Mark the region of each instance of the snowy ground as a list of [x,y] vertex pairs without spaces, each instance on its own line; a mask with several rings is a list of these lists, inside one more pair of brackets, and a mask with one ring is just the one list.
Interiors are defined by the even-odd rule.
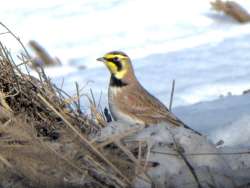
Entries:
[[[207,135],[212,139],[216,141],[223,139],[226,145],[244,145],[250,141],[250,104],[249,95],[225,97],[218,100],[221,95],[227,96],[229,91],[234,95],[240,95],[242,91],[250,88],[250,24],[240,25],[231,19],[210,9],[209,1],[191,0],[187,1],[179,0],[174,1],[168,0],[147,1],[141,0],[108,0],[101,2],[96,0],[56,1],[8,1],[0,0],[4,6],[0,6],[0,21],[7,25],[27,43],[31,39],[37,40],[53,55],[59,56],[64,66],[45,70],[49,76],[59,85],[64,77],[64,88],[72,94],[74,90],[74,82],[76,81],[86,88],[87,93],[91,87],[96,97],[103,93],[102,106],[107,104],[106,95],[109,73],[101,63],[95,61],[96,58],[111,50],[123,50],[133,59],[135,71],[138,78],[147,89],[168,106],[172,79],[176,79],[176,88],[174,100],[174,112],[189,125]],[[0,40],[14,52],[18,52],[20,48],[15,41],[6,35],[0,35]],[[246,9],[250,12],[250,1],[238,0]],[[76,68],[80,65],[85,65],[87,69],[81,70]]]
[[202,102],[191,105],[184,107],[178,107],[174,109],[175,114],[193,128],[205,134],[210,138],[216,142],[223,140],[225,146],[250,146],[250,94],[239,96],[229,96],[218,99],[213,101],[207,102]]

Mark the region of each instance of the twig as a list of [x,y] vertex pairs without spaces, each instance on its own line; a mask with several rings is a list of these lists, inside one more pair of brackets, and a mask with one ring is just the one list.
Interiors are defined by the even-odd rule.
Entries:
[[8,30],[7,32],[4,32],[0,33],[0,35],[9,34]]
[[151,148],[147,143],[147,149],[145,162],[143,169],[144,168],[145,170],[148,163],[151,151],[150,153],[151,149]]
[[82,113],[80,106],[80,99],[79,86],[77,82],[75,82],[77,95],[77,111],[79,114],[80,116]]
[[[222,153],[224,152],[220,153],[222,152],[218,153],[185,153],[185,155],[190,156],[206,155],[239,155],[250,154],[250,151],[245,151],[241,152],[228,152]],[[173,153],[163,152],[151,150],[153,151],[150,152],[164,155],[177,156],[179,155],[175,153]]]
[[11,169],[14,167],[7,161],[9,160],[5,159],[1,154],[0,157],[0,161],[9,168]]
[[1,22],[0,21],[0,25],[2,25],[7,31],[9,33],[17,40],[22,47],[26,54],[29,59],[31,59],[31,57],[24,45],[20,39],[20,38],[15,35],[6,25]]
[[[114,143],[128,156],[130,160],[134,162],[136,166],[135,168],[139,170],[140,171],[142,171],[145,176],[148,179],[146,179],[142,177],[139,178],[143,179],[146,182],[150,184],[152,183],[152,181],[150,177],[141,166],[140,161],[134,156],[132,152],[125,147],[120,141],[115,141]],[[137,173],[136,176],[138,176]]]
[[[31,57],[24,45],[20,39],[20,38],[15,35],[6,25],[1,22],[0,21],[0,25],[6,29],[8,33],[14,37],[18,42],[21,46],[25,52],[27,57],[28,57],[29,60],[31,60]],[[25,68],[28,74],[29,74],[29,71],[27,66],[25,63]]]
[[210,176],[213,186],[218,187],[218,185],[216,185],[216,182],[212,173],[209,167],[207,165],[206,169],[207,168],[208,173]]
[[96,108],[96,103],[94,95],[92,89],[90,87],[90,91],[92,99],[93,104]]
[[98,168],[95,169],[102,170],[100,171],[105,172],[105,168],[103,168],[103,166],[89,155],[86,155],[84,158],[89,160],[92,161],[93,165],[96,165],[94,166]]
[[62,155],[58,153],[55,149],[45,142],[40,141],[42,140],[37,139],[40,143],[42,145],[47,148],[53,153],[60,159],[64,161],[70,166],[75,169],[79,172],[84,174],[86,172],[83,170],[90,170],[84,166],[82,167],[81,168],[73,163],[68,159]]
[[202,188],[202,186],[198,177],[198,175],[197,175],[195,170],[184,154],[182,150],[182,147],[181,146],[176,140],[173,133],[172,134],[171,130],[168,129],[169,132],[172,137],[174,144],[176,148],[175,149],[176,151],[183,160],[187,166],[191,173],[198,187],[198,188]]
[[101,108],[101,101],[102,97],[102,93],[101,91],[100,96],[98,102],[97,108]]
[[[141,163],[142,155],[142,146],[141,142],[143,142],[139,140],[138,143],[138,157],[137,155],[139,163]],[[136,168],[135,173],[138,174],[139,173],[139,169]]]
[[64,85],[64,78],[62,78],[61,87],[60,85],[60,90],[62,90]]
[[[59,88],[55,85],[53,85],[56,90],[58,90],[59,93],[60,91],[60,93],[65,95],[66,97],[71,98],[73,97],[71,96],[66,92],[60,88]],[[77,105],[77,104],[75,100],[73,100],[73,101],[75,105],[76,107]]]
[[[127,130],[122,133],[115,134],[108,137],[105,141],[101,143],[96,145],[97,148],[102,148],[109,144],[111,144],[111,143],[122,139],[123,138],[128,136],[138,131],[140,129],[138,128],[131,128]],[[95,143],[96,141],[97,140],[92,140],[91,143]]]
[[173,100],[175,88],[175,80],[173,80],[172,83],[171,95],[170,99],[169,110],[171,113],[172,109]]
[[[92,169],[85,166],[82,166],[80,167],[73,163],[66,157],[57,152],[53,147],[49,146],[50,145],[46,143],[41,141],[42,140],[37,139],[44,147],[46,146],[49,150],[55,154],[56,156],[57,157],[65,162],[70,166],[75,169],[80,173],[86,175],[86,174],[91,175]],[[86,158],[88,157],[90,157],[88,158],[92,160],[92,162],[96,163],[96,161],[94,161],[94,159],[87,155]],[[115,179],[122,185],[123,185],[125,184],[118,179]],[[104,172],[104,169],[99,165],[102,169]],[[108,176],[110,176],[109,173]],[[114,178],[116,177],[111,177]]]
[[186,165],[187,165],[193,176],[197,184],[198,188],[202,188],[202,186],[199,180],[198,176],[195,171],[195,170],[191,164],[187,159],[186,157],[181,150],[182,149],[178,149],[177,147],[177,151],[184,161]]

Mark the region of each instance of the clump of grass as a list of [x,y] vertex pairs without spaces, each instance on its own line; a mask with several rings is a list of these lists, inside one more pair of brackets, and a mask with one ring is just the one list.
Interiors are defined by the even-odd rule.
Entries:
[[236,20],[241,23],[245,23],[250,21],[250,14],[241,6],[237,3],[233,1],[226,1],[216,0],[212,2],[211,1],[211,5],[213,9],[220,12],[224,12],[225,14],[230,16]]
[[[0,42],[0,152],[0,186],[3,187],[109,187],[128,187],[133,179],[136,178],[135,169],[141,169],[140,162],[135,158],[133,153],[130,151],[115,138],[109,138],[110,142],[108,144],[116,143],[118,148],[114,149],[104,146],[97,146],[94,140],[92,142],[90,136],[96,133],[107,124],[103,116],[98,110],[94,100],[87,96],[91,104],[92,117],[82,113],[80,107],[80,99],[81,95],[77,84],[77,96],[71,96],[61,89],[54,85],[44,72],[43,68],[38,66],[35,69],[39,78],[31,76],[27,65],[32,59],[19,38],[7,28],[4,24],[0,23],[7,31],[5,34],[9,34],[15,38],[21,45],[25,53],[18,56],[22,63],[17,64],[13,59],[12,56],[5,46]],[[124,136],[115,135],[120,139]],[[112,162],[108,159],[112,156]]]

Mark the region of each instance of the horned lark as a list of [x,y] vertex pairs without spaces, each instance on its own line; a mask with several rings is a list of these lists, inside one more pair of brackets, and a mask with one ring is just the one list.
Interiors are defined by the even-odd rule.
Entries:
[[105,63],[111,74],[108,93],[108,98],[109,106],[111,113],[112,117],[116,120],[120,120],[126,122],[136,124],[148,125],[161,123],[162,122],[166,122],[174,126],[183,126],[189,128],[182,122],[172,113],[156,98],[152,95],[140,84],[135,75],[130,58],[124,53],[119,51],[115,51],[105,54],[103,57],[96,59]]

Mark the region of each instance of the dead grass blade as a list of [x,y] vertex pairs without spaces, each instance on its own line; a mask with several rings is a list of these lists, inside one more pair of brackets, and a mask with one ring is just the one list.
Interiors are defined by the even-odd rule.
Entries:
[[102,155],[100,151],[93,146],[90,141],[89,141],[80,133],[79,132],[66,118],[51,105],[42,95],[38,93],[38,97],[52,110],[70,127],[74,133],[80,137],[81,139],[91,150],[93,152],[108,165],[112,168],[111,169],[124,179],[126,182],[126,184],[129,184],[130,182],[125,175],[112,164],[106,157]]

